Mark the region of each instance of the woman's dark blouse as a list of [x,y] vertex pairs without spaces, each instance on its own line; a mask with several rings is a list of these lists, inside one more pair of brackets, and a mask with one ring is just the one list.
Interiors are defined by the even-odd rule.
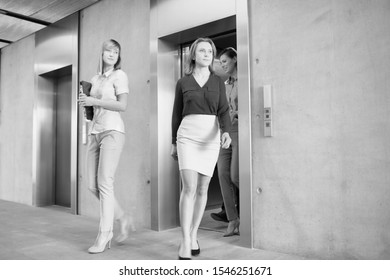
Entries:
[[210,77],[203,87],[200,86],[192,75],[185,76],[178,81],[176,85],[175,97],[172,118],[172,143],[176,145],[177,132],[182,120],[186,115],[195,114],[215,115],[218,116],[220,127],[223,133],[229,131],[231,123],[229,113],[229,107],[227,102],[225,85],[221,78],[214,74],[210,74]]

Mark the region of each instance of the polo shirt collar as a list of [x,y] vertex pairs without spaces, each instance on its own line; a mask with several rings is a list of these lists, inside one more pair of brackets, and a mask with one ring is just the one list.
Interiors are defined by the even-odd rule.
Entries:
[[113,68],[103,73],[102,75],[106,77],[106,78],[110,76],[114,70]]

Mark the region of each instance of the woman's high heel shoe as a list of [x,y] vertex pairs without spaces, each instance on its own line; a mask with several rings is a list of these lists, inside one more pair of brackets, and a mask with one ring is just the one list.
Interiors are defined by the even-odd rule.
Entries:
[[197,240],[198,248],[199,249],[191,249],[191,255],[194,256],[198,256],[200,253],[200,246],[198,241]]
[[120,233],[116,239],[117,242],[121,243],[125,241],[128,237],[129,235],[129,231],[135,231],[135,228],[132,217],[130,215],[126,214],[125,214],[122,219],[118,220],[120,221]]
[[88,249],[88,252],[92,254],[101,253],[105,251],[107,244],[109,250],[111,247],[111,242],[113,235],[112,231],[110,231],[105,239],[103,241],[102,233],[102,232],[99,233],[94,245]]
[[180,256],[180,252],[181,244],[179,247],[178,260],[191,260],[191,258],[189,257],[182,257]]
[[237,219],[230,221],[229,222],[228,227],[226,233],[222,236],[225,237],[229,237],[235,235],[240,235],[239,230],[240,221],[238,217]]

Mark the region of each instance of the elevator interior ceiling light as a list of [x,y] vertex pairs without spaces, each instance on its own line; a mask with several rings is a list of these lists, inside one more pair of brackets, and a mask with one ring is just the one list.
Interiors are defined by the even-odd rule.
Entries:
[[27,1],[1,0],[0,3],[0,49],[8,45],[13,42],[17,41],[34,33],[45,27],[93,4],[101,0],[31,0]]

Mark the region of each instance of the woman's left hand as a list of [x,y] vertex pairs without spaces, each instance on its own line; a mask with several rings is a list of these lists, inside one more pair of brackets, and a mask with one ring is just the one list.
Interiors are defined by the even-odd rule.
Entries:
[[80,92],[78,101],[81,106],[94,106],[95,104],[94,105],[94,100],[95,98],[88,96],[83,93],[81,93]]
[[229,148],[231,143],[231,139],[229,133],[226,132],[222,134],[221,139],[221,146],[223,149],[227,149]]

